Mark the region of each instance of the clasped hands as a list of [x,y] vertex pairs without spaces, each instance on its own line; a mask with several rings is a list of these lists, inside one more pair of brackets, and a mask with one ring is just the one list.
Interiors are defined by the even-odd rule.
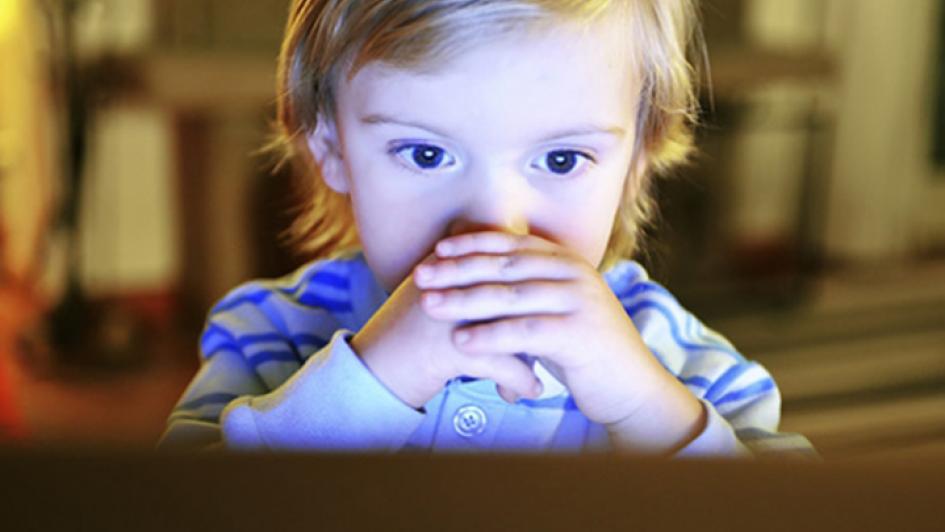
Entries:
[[[671,453],[692,440],[704,428],[705,414],[699,401],[651,354],[624,308],[596,268],[566,248],[537,236],[488,231],[447,237],[436,244],[435,253],[423,260],[351,342],[353,347],[387,387],[413,407],[422,407],[450,377],[465,375],[495,380],[501,397],[511,403],[522,397],[535,398],[541,393],[540,381],[516,353],[529,353],[554,368],[583,414],[591,421],[605,425],[617,447],[644,452]],[[410,334],[426,340],[426,349],[383,341]],[[438,327],[448,338],[433,338]],[[433,326],[420,332],[421,321]],[[392,349],[404,354],[383,356]],[[413,358],[414,366],[403,358]]]

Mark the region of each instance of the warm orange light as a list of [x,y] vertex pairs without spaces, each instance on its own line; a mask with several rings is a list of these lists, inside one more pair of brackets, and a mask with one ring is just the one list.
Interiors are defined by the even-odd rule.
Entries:
[[0,3],[0,40],[6,39],[12,31],[17,21],[20,9],[20,0],[5,0]]

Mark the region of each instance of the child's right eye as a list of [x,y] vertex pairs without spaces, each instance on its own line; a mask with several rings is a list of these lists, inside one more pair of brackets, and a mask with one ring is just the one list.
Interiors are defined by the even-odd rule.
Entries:
[[439,168],[444,159],[451,161],[448,166],[455,164],[455,160],[450,156],[441,148],[435,146],[424,144],[405,144],[393,148],[389,151],[398,157],[402,160],[413,170],[417,169],[424,170],[435,170]]

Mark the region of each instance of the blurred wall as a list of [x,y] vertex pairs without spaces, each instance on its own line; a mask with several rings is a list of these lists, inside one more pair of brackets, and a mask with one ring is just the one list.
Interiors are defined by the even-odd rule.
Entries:
[[[759,85],[741,94],[739,102],[744,114],[739,126],[730,131],[734,144],[731,154],[735,197],[731,200],[734,231],[739,242],[750,247],[787,241],[797,238],[798,217],[815,215],[817,209],[803,208],[803,182],[808,172],[818,173],[822,169],[809,166],[811,136],[819,134],[811,126],[818,120],[828,124],[836,118],[822,104],[835,91],[835,79],[830,77],[793,77],[785,76]],[[823,53],[820,46],[823,33],[822,21],[824,6],[823,0],[753,0],[745,3],[743,17],[744,47],[777,53],[806,54],[818,55]]]
[[910,0],[906,2],[891,2],[887,0],[833,0],[827,3],[827,43],[842,59],[841,83],[836,100],[838,123],[825,241],[832,255],[853,262],[885,263],[945,248],[945,180],[936,177],[931,158],[933,56],[936,51],[939,13],[943,3],[936,0]]
[[[876,0],[746,0],[742,16],[749,45],[768,50],[823,53],[834,59],[837,70],[830,82],[776,81],[742,95],[746,111],[745,127],[734,131],[732,231],[740,241],[760,242],[782,238],[793,230],[800,216],[816,217],[816,237],[827,258],[839,265],[860,266],[881,265],[945,250],[945,182],[931,160],[934,61],[937,48],[939,11],[944,3],[937,0],[914,0],[904,3]],[[801,197],[799,177],[812,170],[805,159],[809,132],[802,129],[805,122],[825,124],[827,131],[812,149],[825,155],[815,163],[827,166],[811,198]],[[765,124],[764,128],[753,128],[751,124]]]
[[176,199],[177,176],[174,161],[174,143],[171,117],[161,108],[145,103],[124,102],[101,110],[96,114],[94,128],[90,131],[84,188],[80,210],[80,275],[84,286],[95,295],[113,295],[125,293],[159,293],[175,285],[179,276],[180,248],[178,239],[180,214]]

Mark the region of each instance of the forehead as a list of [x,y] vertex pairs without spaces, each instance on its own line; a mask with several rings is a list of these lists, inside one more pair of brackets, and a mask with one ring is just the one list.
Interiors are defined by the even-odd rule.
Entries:
[[619,18],[612,17],[586,26],[566,21],[507,35],[486,43],[473,43],[440,67],[425,73],[397,69],[378,62],[368,64],[349,82],[339,86],[339,111],[356,119],[372,113],[421,121],[438,126],[451,132],[464,131],[481,135],[483,126],[490,128],[490,134],[506,142],[525,141],[544,130],[594,123],[603,126],[619,125],[630,129],[635,113],[640,80],[633,62],[633,40]]

